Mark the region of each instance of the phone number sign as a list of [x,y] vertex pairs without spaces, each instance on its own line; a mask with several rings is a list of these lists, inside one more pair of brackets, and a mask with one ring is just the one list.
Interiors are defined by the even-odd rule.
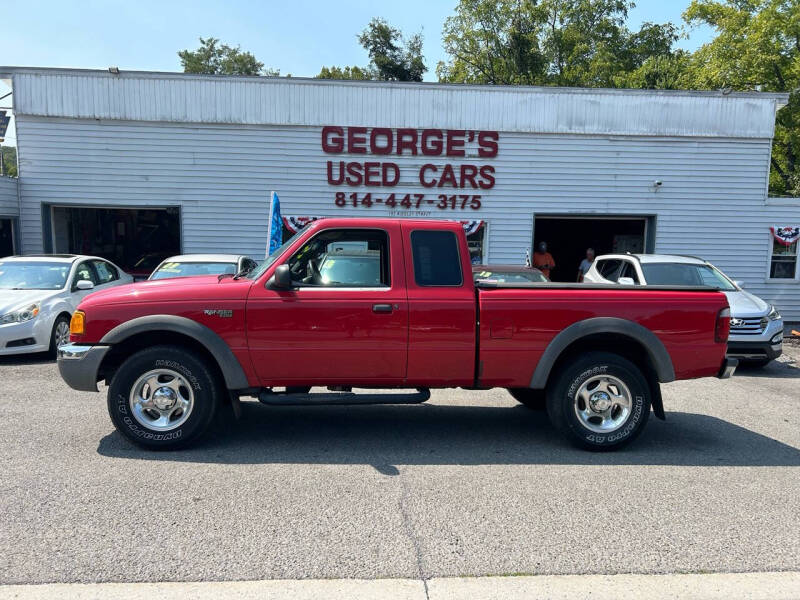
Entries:
[[[334,203],[338,206],[368,207],[382,205],[394,209],[410,209],[437,208],[443,210],[478,210],[481,206],[481,194],[472,193],[493,188],[495,184],[495,167],[484,162],[496,157],[499,150],[499,131],[427,129],[403,129],[327,126],[322,128],[321,145],[323,152],[330,155],[350,155],[346,158],[328,160],[326,165],[327,183],[332,186],[391,188],[401,185],[419,185],[430,193],[408,194],[395,194],[391,190],[362,193],[340,191],[334,192]],[[400,166],[391,159],[396,156],[430,158],[418,168],[416,180],[402,182]],[[471,156],[481,162],[448,161],[447,159],[467,158],[467,145],[472,149]],[[354,160],[354,155],[364,155],[364,160]]]

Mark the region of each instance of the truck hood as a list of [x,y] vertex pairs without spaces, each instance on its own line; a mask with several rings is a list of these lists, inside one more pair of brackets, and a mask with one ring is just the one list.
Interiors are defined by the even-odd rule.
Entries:
[[218,280],[217,276],[197,276],[180,278],[145,281],[115,287],[93,293],[81,303],[80,308],[98,305],[140,303],[145,302],[215,300],[234,300],[246,298],[253,281],[243,278],[238,280],[228,277]]
[[15,310],[37,302],[42,302],[61,293],[64,290],[22,290],[0,289],[0,316],[6,314]]
[[737,318],[754,317],[760,317],[766,315],[769,311],[769,304],[756,296],[744,290],[738,290],[736,291],[728,291],[724,292],[728,300],[732,316]]

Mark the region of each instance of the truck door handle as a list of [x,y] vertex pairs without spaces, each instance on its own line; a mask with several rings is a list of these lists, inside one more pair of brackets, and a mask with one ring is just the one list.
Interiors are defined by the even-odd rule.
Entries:
[[390,313],[394,310],[391,304],[374,304],[372,307],[372,311],[375,313]]

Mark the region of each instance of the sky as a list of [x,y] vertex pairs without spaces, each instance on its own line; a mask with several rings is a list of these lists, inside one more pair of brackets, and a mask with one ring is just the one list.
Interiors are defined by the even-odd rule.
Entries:
[[[215,37],[224,42],[251,52],[268,67],[279,69],[282,75],[315,76],[322,66],[367,65],[368,59],[356,38],[372,17],[380,16],[408,35],[421,31],[425,40],[423,50],[429,71],[424,79],[434,82],[436,63],[447,58],[441,46],[441,29],[445,18],[453,13],[458,0],[291,0],[287,2],[228,0],[155,1],[43,0],[3,0],[0,10],[0,65],[107,69],[114,65],[123,70],[181,71],[178,50],[197,48],[199,37]],[[690,0],[640,0],[629,14],[628,26],[634,30],[644,21],[681,23],[681,14]],[[711,31],[699,28],[678,45],[691,51],[711,38]],[[15,145],[13,119],[4,144]],[[0,97],[10,90],[0,81]],[[10,97],[0,101],[0,108],[10,106]]]

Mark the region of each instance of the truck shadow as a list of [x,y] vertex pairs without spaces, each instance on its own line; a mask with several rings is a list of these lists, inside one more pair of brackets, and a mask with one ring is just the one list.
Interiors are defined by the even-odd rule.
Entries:
[[520,407],[485,407],[442,405],[331,407],[269,407],[245,401],[241,420],[224,419],[196,446],[185,450],[161,452],[146,451],[134,446],[115,431],[100,440],[97,453],[109,457],[142,460],[229,464],[369,464],[385,475],[399,475],[396,465],[471,465],[516,464],[731,466],[800,466],[800,450],[750,430],[717,418],[700,414],[669,412],[665,423],[652,417],[642,436],[628,448],[608,453],[592,453],[573,448],[551,427],[545,414]]

